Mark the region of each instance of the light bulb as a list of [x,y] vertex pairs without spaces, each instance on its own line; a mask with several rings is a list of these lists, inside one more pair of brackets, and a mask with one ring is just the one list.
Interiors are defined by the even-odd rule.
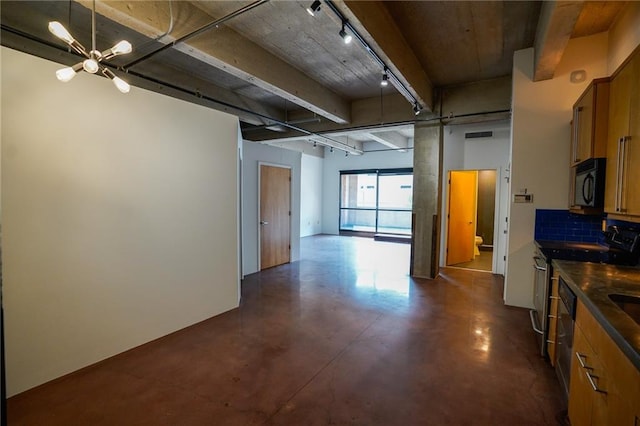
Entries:
[[58,69],[60,70],[56,71],[56,76],[59,81],[63,82],[67,82],[74,78],[76,74],[76,71],[71,67],[65,67],[67,68]]
[[125,40],[119,41],[116,45],[111,48],[111,51],[113,55],[117,55],[130,53],[132,50],[132,44]]
[[83,67],[85,71],[89,73],[94,74],[99,70],[99,66],[97,61],[95,59],[91,58],[90,59],[86,59],[83,63]]
[[339,34],[343,39],[344,43],[347,44],[351,43],[352,39],[352,36],[345,31],[344,27],[340,30]]
[[73,43],[75,40],[62,24],[57,21],[50,21],[48,27],[49,31],[56,36],[64,41],[69,44]]
[[388,86],[388,76],[386,72],[383,75],[380,85],[384,87]]
[[130,90],[130,86],[128,83],[116,76],[112,80],[117,89],[121,92],[127,94]]

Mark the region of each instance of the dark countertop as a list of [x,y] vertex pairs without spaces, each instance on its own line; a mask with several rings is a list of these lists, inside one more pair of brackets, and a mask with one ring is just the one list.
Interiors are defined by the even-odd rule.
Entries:
[[561,260],[553,260],[553,265],[565,281],[600,324],[606,332],[636,367],[640,370],[640,325],[609,299],[608,294],[622,294],[631,296],[640,297],[640,268],[636,267],[617,266],[604,264]]

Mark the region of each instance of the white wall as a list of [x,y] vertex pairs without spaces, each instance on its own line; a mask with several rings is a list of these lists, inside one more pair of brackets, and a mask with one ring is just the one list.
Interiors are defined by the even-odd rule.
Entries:
[[[532,81],[534,52],[532,48],[515,52],[513,75],[511,195],[525,190],[535,196],[532,204],[510,204],[510,222],[508,238],[508,254],[504,296],[506,304],[524,307],[532,307],[533,281],[531,266],[534,244],[535,209],[566,209],[569,189],[569,170],[568,163],[572,106],[592,79],[607,76],[607,32],[598,35],[570,40],[553,79],[536,82]],[[571,71],[583,69],[587,72],[587,82],[575,84],[569,81]]]
[[326,152],[324,161],[323,180],[324,184],[323,189],[323,199],[322,206],[323,208],[322,233],[337,235],[339,232],[339,212],[340,170],[347,170],[375,169],[404,168],[409,168],[413,167],[413,149],[406,152],[387,151],[373,152],[366,153],[360,156],[350,155],[346,158],[343,151],[336,150],[332,153]]
[[121,94],[107,79],[82,73],[69,83],[59,83],[53,75],[60,65],[2,47],[2,158],[3,260],[6,355],[8,395],[12,395],[238,306],[237,121],[236,117],[133,87],[128,95]]
[[[446,126],[444,130],[443,177],[442,186],[443,194],[442,217],[447,218],[448,172],[452,170],[496,170],[496,196],[495,216],[497,224],[494,235],[494,273],[504,274],[505,265],[504,258],[506,251],[506,242],[504,231],[506,227],[507,205],[509,196],[506,176],[510,155],[510,124],[507,120],[487,123],[450,126]],[[447,229],[447,223],[445,219],[441,223],[442,241],[440,255],[440,266],[444,266],[446,261]],[[493,131],[493,136],[489,138],[473,139],[465,140],[465,132]]]
[[259,209],[258,191],[259,163],[265,163],[291,167],[292,178],[291,193],[291,262],[299,260],[300,252],[300,209],[301,153],[248,141],[243,142],[242,180],[243,193],[242,198],[243,207],[242,216],[242,266],[243,276],[259,271],[258,257],[259,251],[258,237]]
[[640,43],[640,2],[636,1],[628,2],[627,6],[621,15],[617,18],[615,23],[609,31],[608,50],[608,74],[611,75],[624,61]]
[[300,237],[305,237],[322,233],[322,200],[323,178],[323,158],[304,154],[302,154],[301,161],[301,193],[300,198],[301,202],[300,211]]

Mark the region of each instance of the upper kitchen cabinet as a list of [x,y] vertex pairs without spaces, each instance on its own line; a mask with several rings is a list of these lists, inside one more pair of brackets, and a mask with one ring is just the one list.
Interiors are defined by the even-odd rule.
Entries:
[[594,158],[605,157],[607,144],[609,111],[609,78],[594,79],[593,81],[573,106],[573,121],[570,160],[570,165],[574,166],[588,159]]
[[636,49],[634,53],[620,70],[615,74],[610,85],[609,133],[608,131],[605,200],[605,211],[614,217],[619,216],[626,220],[640,221],[640,49]]

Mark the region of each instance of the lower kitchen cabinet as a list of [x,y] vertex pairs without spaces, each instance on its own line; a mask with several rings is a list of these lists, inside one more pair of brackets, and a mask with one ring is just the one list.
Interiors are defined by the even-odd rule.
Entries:
[[558,296],[558,279],[559,275],[557,271],[555,271],[551,280],[551,294],[549,298],[549,313],[547,347],[547,351],[551,365],[555,367],[556,363],[557,335],[558,309],[558,303],[561,303]]
[[635,426],[640,425],[640,372],[621,351],[583,304],[578,301],[573,346],[574,355],[572,362],[569,395],[569,416],[572,426],[597,425]]

